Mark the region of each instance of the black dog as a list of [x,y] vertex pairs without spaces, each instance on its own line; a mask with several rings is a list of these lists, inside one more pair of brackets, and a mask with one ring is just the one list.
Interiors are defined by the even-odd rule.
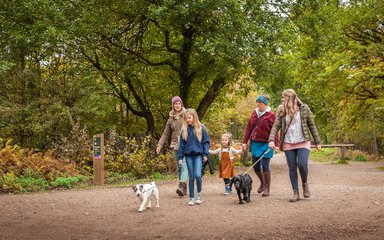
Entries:
[[[251,176],[248,174],[244,174],[244,176],[242,175],[238,175],[234,176],[231,180],[230,186],[235,185],[236,191],[237,189],[237,193],[239,200],[239,204],[244,204],[243,200],[250,202],[250,196],[252,188],[252,181],[253,183]],[[243,198],[241,198],[241,193],[243,193]]]

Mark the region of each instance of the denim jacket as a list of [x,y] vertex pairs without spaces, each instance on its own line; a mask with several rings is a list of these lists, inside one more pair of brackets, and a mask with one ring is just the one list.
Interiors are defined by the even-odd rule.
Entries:
[[187,130],[188,132],[188,136],[186,142],[181,136],[180,138],[180,142],[178,155],[178,159],[183,159],[185,155],[186,156],[192,156],[201,155],[206,156],[208,157],[210,145],[210,142],[208,134],[206,129],[205,126],[201,126],[202,128],[202,138],[201,142],[198,140],[193,126],[188,126]]

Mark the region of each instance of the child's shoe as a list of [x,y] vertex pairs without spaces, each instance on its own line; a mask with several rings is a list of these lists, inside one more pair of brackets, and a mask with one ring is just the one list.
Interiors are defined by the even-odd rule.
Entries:
[[202,193],[201,192],[197,194],[196,200],[196,204],[199,205],[202,203]]
[[189,198],[188,205],[189,206],[193,206],[194,204],[194,198]]
[[226,184],[225,189],[224,195],[228,195],[231,194],[231,189],[229,185],[227,185]]

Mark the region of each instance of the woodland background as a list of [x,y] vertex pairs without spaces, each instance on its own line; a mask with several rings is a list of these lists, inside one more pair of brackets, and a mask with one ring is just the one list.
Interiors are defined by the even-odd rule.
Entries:
[[269,0],[91,0],[87,1],[71,0],[0,0],[0,183],[3,189],[22,189],[21,176],[48,181],[56,181],[76,175],[86,175],[92,172],[92,135],[105,132],[107,140],[106,166],[111,178],[116,174],[132,174],[137,177],[169,171],[173,166],[167,155],[155,155],[154,150],[171,109],[171,98],[175,95],[181,96],[185,106],[197,109],[202,122],[206,125],[213,140],[230,131],[236,139],[241,139],[248,118],[254,108],[256,94],[265,93],[271,95],[271,105],[274,110],[279,106],[282,89],[294,88],[301,99],[312,109],[323,143],[354,143],[357,149],[375,155],[384,154],[384,2],[375,0],[313,0],[309,1]]

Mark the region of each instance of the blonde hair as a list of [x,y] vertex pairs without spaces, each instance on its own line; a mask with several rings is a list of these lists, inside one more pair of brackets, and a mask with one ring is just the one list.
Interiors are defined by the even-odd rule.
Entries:
[[232,135],[229,133],[223,133],[221,138],[227,138],[228,140],[228,147],[231,147],[232,143]]
[[184,119],[181,130],[182,132],[182,138],[186,141],[187,141],[188,133],[187,129],[188,125],[186,122],[186,117],[190,114],[193,118],[192,126],[194,127],[194,131],[197,138],[201,143],[202,137],[202,125],[199,120],[196,110],[191,108],[189,108],[185,110],[184,115]]
[[290,115],[292,118],[299,109],[299,106],[303,104],[302,103],[300,99],[297,96],[296,92],[292,89],[287,89],[282,92],[282,95],[287,98],[287,100],[282,106],[282,111],[284,116],[286,115]]

